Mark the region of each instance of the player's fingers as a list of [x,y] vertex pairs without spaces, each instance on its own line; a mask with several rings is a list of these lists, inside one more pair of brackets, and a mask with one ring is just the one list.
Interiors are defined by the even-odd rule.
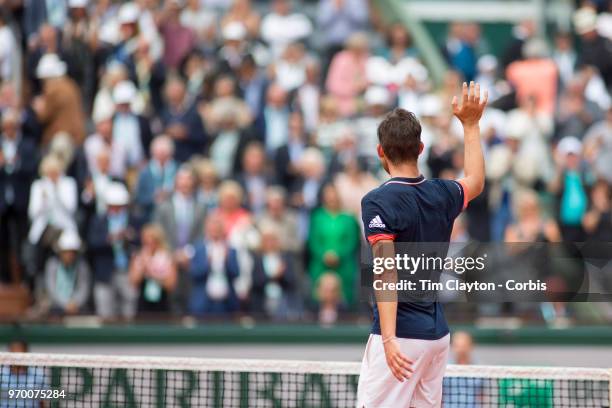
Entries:
[[452,99],[451,103],[454,114],[455,113],[458,111],[458,100],[457,96],[454,96]]
[[463,83],[462,92],[462,106],[464,106],[468,101],[468,86],[467,82],[465,82]]
[[413,362],[413,361],[403,354],[400,354],[399,356],[400,360],[409,366],[412,366]]
[[481,94],[481,88],[479,83],[476,83],[475,86],[474,102],[478,103],[480,102]]
[[400,366],[403,371],[410,374],[410,376],[413,372],[413,370],[410,364],[409,364],[405,361],[399,358],[397,364]]
[[472,102],[474,101],[475,91],[475,86],[474,81],[472,81],[470,82],[468,99],[471,103]]
[[404,378],[400,370],[392,363],[390,366],[390,369],[393,375],[398,381],[403,382]]
[[396,377],[399,376],[400,381],[403,381],[404,379],[408,379],[412,376],[412,372],[409,371],[405,369],[396,361],[394,365],[394,369],[396,373]]

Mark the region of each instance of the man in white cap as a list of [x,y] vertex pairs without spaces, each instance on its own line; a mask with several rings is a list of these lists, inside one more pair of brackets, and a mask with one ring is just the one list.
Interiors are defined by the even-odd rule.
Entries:
[[105,196],[106,212],[102,214],[97,214],[90,220],[87,231],[87,242],[94,278],[94,300],[97,315],[104,319],[112,319],[119,316],[126,319],[130,319],[134,317],[136,309],[137,292],[129,282],[128,273],[130,254],[130,244],[136,236],[128,209],[130,198],[127,189],[122,183],[115,182],[109,184],[106,189]]
[[36,75],[42,82],[42,95],[33,100],[33,108],[44,129],[42,139],[43,146],[47,145],[55,134],[62,132],[68,133],[76,144],[80,144],[85,136],[85,123],[81,97],[78,85],[70,78],[66,76],[67,68],[66,63],[59,58],[57,54],[45,54],[40,60],[36,69]]
[[612,86],[612,44],[610,40],[600,35],[597,31],[597,13],[590,7],[582,7],[574,13],[573,20],[576,33],[580,36],[580,43],[578,61],[578,65],[591,65],[596,67],[600,72],[609,90]]
[[65,314],[72,315],[83,311],[89,298],[91,274],[86,262],[79,254],[81,247],[81,240],[77,232],[72,230],[65,230],[61,235],[57,244],[57,255],[49,258],[45,266],[45,287],[49,300],[50,313],[55,314]]
[[563,241],[570,242],[583,242],[586,238],[582,224],[582,220],[588,209],[588,197],[587,190],[589,185],[594,181],[590,172],[584,165],[582,151],[582,142],[575,136],[566,136],[559,141],[555,150],[556,171],[554,177],[549,184],[549,191],[557,196],[557,213]]
[[364,96],[365,108],[364,116],[355,121],[354,130],[356,134],[359,154],[367,158],[370,168],[374,168],[378,162],[376,154],[376,145],[378,144],[377,131],[378,126],[383,119],[391,104],[393,102],[391,94],[387,88],[379,86],[370,86],[366,91]]
[[119,82],[113,89],[112,94],[113,101],[115,105],[115,113],[113,119],[113,138],[116,143],[122,146],[127,153],[128,167],[135,168],[141,165],[145,158],[145,154],[151,141],[152,137],[149,121],[144,117],[132,111],[131,104],[138,96],[137,90],[134,84],[128,80]]

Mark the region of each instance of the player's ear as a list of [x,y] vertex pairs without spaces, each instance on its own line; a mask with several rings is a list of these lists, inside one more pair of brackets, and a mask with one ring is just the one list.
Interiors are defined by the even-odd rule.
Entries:
[[385,157],[384,152],[381,145],[379,144],[377,144],[377,153],[379,158],[383,159]]
[[419,148],[419,153],[418,153],[420,156],[423,151],[424,149],[424,144],[421,142],[420,141]]

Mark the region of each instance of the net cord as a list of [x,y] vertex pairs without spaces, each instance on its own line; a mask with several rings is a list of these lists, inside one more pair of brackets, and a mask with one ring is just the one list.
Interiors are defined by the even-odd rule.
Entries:
[[[358,375],[360,371],[360,362],[340,362],[285,360],[235,359],[220,359],[173,357],[85,355],[34,353],[12,353],[0,352],[0,365],[43,366],[117,368],[155,370],[244,372],[264,372],[310,374]],[[537,379],[564,380],[610,381],[610,398],[612,402],[612,369],[598,368],[550,367],[511,366],[458,365],[447,365],[445,377]]]

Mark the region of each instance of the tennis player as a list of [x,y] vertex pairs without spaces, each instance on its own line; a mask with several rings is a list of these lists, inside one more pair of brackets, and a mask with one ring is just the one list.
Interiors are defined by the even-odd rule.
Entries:
[[[461,102],[454,96],[452,103],[454,115],[462,122],[464,133],[464,177],[456,181],[424,178],[418,169],[417,160],[424,147],[420,139],[421,127],[414,114],[402,109],[395,109],[383,120],[378,129],[379,144],[376,150],[384,168],[392,178],[362,198],[362,214],[366,237],[372,247],[374,257],[395,257],[396,242],[449,242],[454,219],[466,208],[468,202],[480,194],[484,186],[484,160],[481,148],[479,122],[487,102],[487,92],[480,98],[480,85],[463,83]],[[437,302],[398,302],[396,296],[382,298],[377,292],[374,310],[374,320],[362,363],[358,389],[358,408],[437,408],[441,406],[443,380],[449,347],[449,331],[441,305]],[[394,268],[383,271],[383,281],[395,281],[398,272]]]

